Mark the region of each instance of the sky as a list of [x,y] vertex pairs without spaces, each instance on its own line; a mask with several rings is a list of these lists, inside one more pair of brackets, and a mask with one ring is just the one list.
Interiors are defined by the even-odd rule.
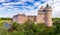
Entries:
[[60,17],[60,0],[0,0],[0,17],[11,17],[11,19],[14,15],[18,14],[22,14],[23,13],[27,15],[37,15],[38,11],[39,10],[41,6],[46,6],[46,4],[49,4],[52,8],[52,17]]

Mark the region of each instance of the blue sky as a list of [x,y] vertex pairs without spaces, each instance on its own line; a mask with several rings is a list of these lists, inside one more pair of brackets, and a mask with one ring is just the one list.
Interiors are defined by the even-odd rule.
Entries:
[[52,8],[52,17],[60,17],[60,12],[59,7],[60,9],[60,3],[59,5],[60,1],[60,0],[0,0],[0,17],[13,17],[13,15],[24,13],[27,15],[37,15],[38,9],[40,9],[41,6],[46,6],[47,2]]

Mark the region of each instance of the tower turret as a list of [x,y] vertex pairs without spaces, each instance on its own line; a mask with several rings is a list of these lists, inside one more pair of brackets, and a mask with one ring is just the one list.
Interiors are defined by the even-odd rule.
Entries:
[[45,16],[44,7],[42,5],[38,11],[38,14],[36,19],[37,23],[45,23]]
[[47,26],[52,26],[52,9],[50,5],[49,7],[48,3],[45,9],[46,12],[45,17],[45,22]]
[[44,14],[44,7],[42,5],[41,7],[38,11],[38,15],[40,15],[40,13]]

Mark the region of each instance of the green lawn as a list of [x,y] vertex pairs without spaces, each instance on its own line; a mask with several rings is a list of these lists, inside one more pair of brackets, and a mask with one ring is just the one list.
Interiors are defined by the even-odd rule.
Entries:
[[6,22],[11,23],[11,20],[0,20],[0,23]]
[[52,21],[55,22],[60,21],[60,18],[52,18]]
[[0,18],[0,23],[5,23],[3,22],[12,23],[12,18]]

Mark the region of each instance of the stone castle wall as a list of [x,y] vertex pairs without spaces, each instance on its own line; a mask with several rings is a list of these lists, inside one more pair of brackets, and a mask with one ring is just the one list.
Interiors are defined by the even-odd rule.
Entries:
[[48,26],[52,26],[52,10],[50,6],[49,8],[48,4],[44,9],[43,6],[38,10],[38,15],[36,16],[27,16],[24,14],[19,14],[14,16],[13,18],[13,22],[22,23],[26,22],[29,18],[30,20],[35,22],[38,23],[44,23]]
[[41,13],[38,13],[36,20],[37,23],[45,23],[45,13],[43,12],[39,12]]

